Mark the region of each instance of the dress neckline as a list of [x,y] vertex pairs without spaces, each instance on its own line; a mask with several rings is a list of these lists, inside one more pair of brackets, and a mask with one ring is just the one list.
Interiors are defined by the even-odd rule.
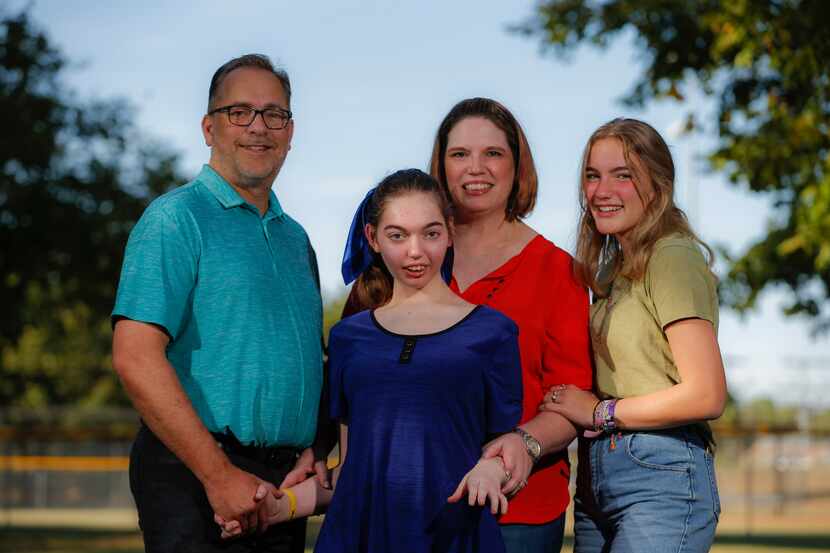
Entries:
[[501,265],[489,273],[468,285],[465,290],[461,291],[454,276],[453,276],[449,285],[451,289],[461,295],[466,294],[469,290],[482,281],[506,277],[511,273],[519,266],[525,255],[536,244],[548,240],[540,233],[533,238],[515,255],[507,260]]
[[405,334],[393,332],[380,324],[375,315],[375,309],[369,310],[369,315],[372,322],[378,329],[384,333],[395,337],[406,338],[420,338],[436,336],[443,334],[452,330],[466,321],[483,306],[481,305],[477,305],[461,319],[448,327],[431,333],[415,334]]

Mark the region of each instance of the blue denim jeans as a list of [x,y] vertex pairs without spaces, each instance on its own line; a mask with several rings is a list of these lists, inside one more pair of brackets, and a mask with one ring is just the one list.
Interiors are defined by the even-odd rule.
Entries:
[[565,513],[548,523],[538,525],[516,524],[501,525],[502,534],[505,544],[507,553],[559,553],[563,542],[565,519]]
[[693,427],[681,427],[667,430],[605,434],[593,440],[580,439],[575,512],[575,553],[670,553],[707,552],[713,543],[720,507],[712,456]]

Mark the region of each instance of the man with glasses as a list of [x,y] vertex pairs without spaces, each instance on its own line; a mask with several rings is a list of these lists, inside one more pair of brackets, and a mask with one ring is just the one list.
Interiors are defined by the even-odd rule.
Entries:
[[[216,70],[210,85],[207,115],[202,120],[202,132],[211,152],[209,161],[193,181],[156,199],[139,219],[128,240],[113,316],[113,364],[143,421],[131,453],[130,479],[147,552],[304,551],[305,520],[267,527],[262,498],[288,477],[293,482],[311,472],[314,459],[309,447],[316,433],[322,381],[322,308],[314,253],[304,229],[283,211],[271,187],[290,148],[294,125],[290,108],[290,83],[286,73],[275,69],[266,56],[252,54],[233,59]],[[214,516],[240,522],[244,536],[222,542]],[[324,466],[317,477],[326,479]]]

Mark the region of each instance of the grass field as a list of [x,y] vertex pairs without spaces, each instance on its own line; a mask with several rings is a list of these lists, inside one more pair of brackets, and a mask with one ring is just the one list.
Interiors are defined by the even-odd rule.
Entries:
[[[0,530],[0,551],[12,553],[144,553],[140,535],[135,532],[94,530],[83,530],[38,528],[34,530]],[[761,534],[749,537],[736,534],[721,534],[712,550],[713,553],[814,553],[830,551],[830,534]],[[572,538],[568,536],[562,553],[572,553]]]
[[[830,510],[822,509],[823,505],[816,505],[814,509],[799,509],[799,512],[782,515],[761,512],[755,514],[756,531],[749,535],[742,529],[746,521],[741,518],[745,513],[738,511],[724,518],[712,553],[814,553],[830,551]],[[88,529],[48,527],[0,527],[0,553],[143,553],[143,548],[140,534],[134,530]],[[319,528],[320,518],[316,517],[309,522],[309,551]],[[568,530],[563,553],[572,553],[572,535]]]

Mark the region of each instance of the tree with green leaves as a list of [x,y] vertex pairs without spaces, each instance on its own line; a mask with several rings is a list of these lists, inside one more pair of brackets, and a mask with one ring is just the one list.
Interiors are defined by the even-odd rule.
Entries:
[[729,271],[721,293],[725,303],[741,312],[754,307],[762,290],[781,285],[792,293],[785,313],[811,316],[817,333],[830,330],[830,4],[824,0],[698,0],[548,0],[540,2],[534,15],[515,29],[542,41],[544,47],[563,57],[585,43],[605,50],[623,35],[633,31],[645,67],[634,87],[623,99],[628,106],[639,107],[668,98],[683,103],[692,90],[700,90],[716,103],[717,113],[709,122],[690,112],[686,120],[686,130],[715,133],[718,142],[707,158],[711,168],[726,175],[732,183],[772,197],[774,207],[767,231],[744,251],[728,256]]
[[110,313],[113,303],[123,251],[129,232],[149,201],[173,184],[184,182],[177,170],[177,157],[142,136],[132,123],[132,109],[119,100],[80,101],[62,81],[68,62],[25,12],[10,15],[0,10],[0,145],[0,303],[4,314],[0,321],[0,407],[17,406],[129,404],[110,366]]

